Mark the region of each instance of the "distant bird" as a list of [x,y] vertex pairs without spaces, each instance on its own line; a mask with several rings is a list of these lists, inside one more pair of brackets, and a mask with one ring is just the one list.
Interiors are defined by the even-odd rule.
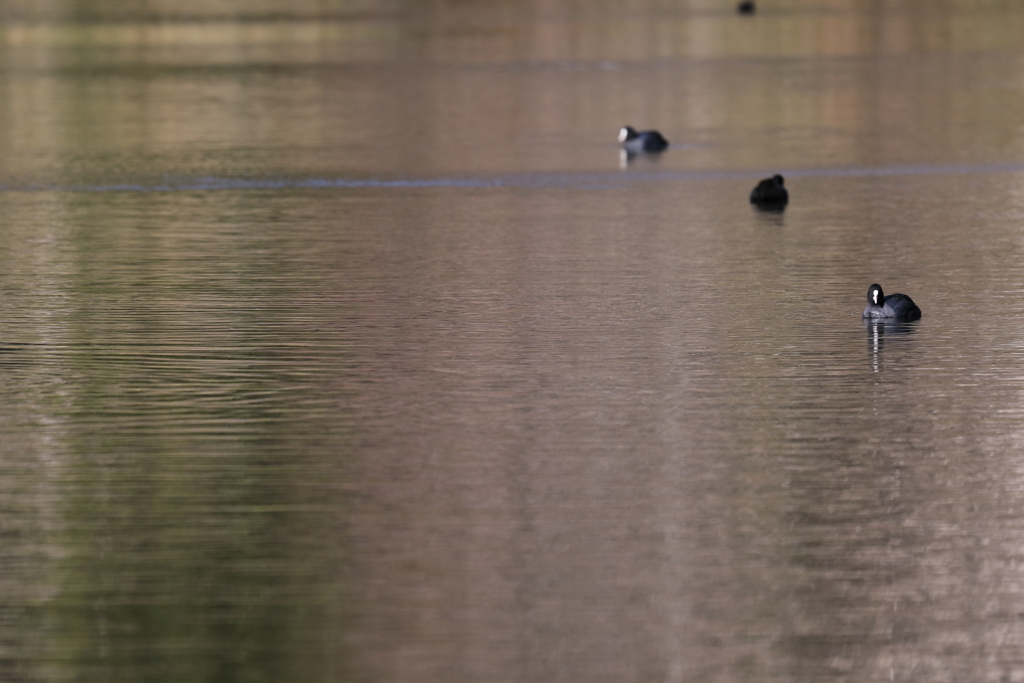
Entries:
[[753,0],[744,0],[738,4],[737,9],[738,13],[746,15],[751,15],[755,13],[756,6]]
[[750,197],[750,202],[760,208],[773,209],[780,209],[785,207],[788,202],[789,197],[787,189],[784,186],[784,179],[781,175],[777,174],[772,177],[762,180],[758,184],[751,192]]
[[866,319],[891,319],[909,321],[921,319],[921,310],[909,296],[899,293],[885,296],[880,285],[872,284],[868,291],[867,296],[868,306],[864,309],[862,317]]
[[640,153],[660,152],[667,148],[669,143],[658,131],[653,130],[638,132],[630,126],[625,126],[620,131],[618,139],[622,146],[627,152]]

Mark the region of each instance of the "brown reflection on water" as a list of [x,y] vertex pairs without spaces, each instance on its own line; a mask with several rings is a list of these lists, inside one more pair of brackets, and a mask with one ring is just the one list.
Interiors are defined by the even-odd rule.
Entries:
[[[411,8],[328,6],[312,16],[297,6],[273,21],[248,8],[240,25],[215,6],[168,11],[162,23],[149,20],[154,7],[132,7],[83,24],[14,20],[0,28],[8,75],[3,84],[12,107],[2,165],[12,179],[47,177],[66,167],[88,176],[124,167],[123,177],[141,171],[157,178],[184,168],[231,174],[263,174],[268,167],[292,173],[419,174],[613,168],[613,135],[623,123],[659,127],[686,153],[666,157],[664,169],[761,168],[768,164],[793,168],[959,161],[976,163],[1012,159],[1019,150],[1019,43],[1024,14],[1015,6],[956,4],[941,12],[925,2],[883,7],[857,3],[772,5],[755,17],[741,17],[723,7],[699,4],[674,8],[638,2],[580,8],[550,2],[531,7],[476,4]],[[83,153],[83,137],[99,149],[108,164]],[[240,80],[238,69],[257,76]],[[63,152],[48,160],[54,144]]]
[[[1021,173],[980,166],[1022,161],[1021,8],[1009,3],[769,3],[748,19],[727,3],[357,3],[259,4],[149,3],[5,5],[0,33],[0,183],[5,222],[0,238],[3,531],[0,678],[35,680],[866,680],[1015,680],[1021,677],[1021,395]],[[866,286],[873,280],[914,295],[926,317],[909,329],[866,327],[859,317]],[[619,169],[615,132],[624,123],[662,128],[675,146],[657,159]],[[783,214],[755,214],[745,200],[752,182],[766,168],[786,170],[794,201]],[[437,186],[297,188],[301,179],[439,181]],[[212,181],[270,181],[227,191]]]
[[[887,331],[886,343],[874,345],[859,316],[860,299],[812,291],[854,278],[878,228],[857,236],[861,221],[805,239],[813,222],[792,211],[756,228],[777,230],[741,241],[731,232],[750,229],[723,209],[701,222],[727,235],[666,219],[665,196],[648,192],[634,205],[629,194],[588,192],[567,211],[562,193],[533,192],[521,198],[490,193],[418,198],[416,230],[390,210],[395,229],[358,233],[380,260],[355,269],[376,273],[375,307],[357,310],[356,328],[365,329],[361,397],[354,404],[360,444],[379,456],[359,462],[364,500],[353,521],[367,560],[360,573],[360,661],[384,679],[519,678],[526,680],[605,679],[711,680],[878,679],[1008,670],[1018,667],[1016,611],[1022,598],[1013,583],[1020,530],[1017,517],[993,519],[989,501],[1016,497],[1020,484],[1006,455],[1017,449],[1021,385],[1014,378],[985,400],[977,392],[991,367],[1019,366],[1019,353],[1000,354],[997,329],[977,328],[970,339],[941,338],[951,315],[942,308],[943,285],[929,278],[931,327]],[[929,238],[944,255],[955,250],[944,225],[904,235],[904,241]],[[780,313],[771,295],[788,291],[814,315]],[[409,241],[407,249],[383,249],[396,234]],[[1003,416],[974,411],[982,405],[1006,406]],[[724,206],[729,198],[712,190],[708,206]],[[979,561],[987,565],[985,585],[975,584]],[[750,263],[761,264],[754,278],[742,276]]]
[[222,7],[168,8],[132,5],[96,12],[88,22],[74,23],[55,7],[48,21],[13,20],[0,27],[0,44],[8,70],[2,84],[10,110],[0,168],[9,182],[38,182],[63,173],[89,180],[158,179],[187,169],[217,174],[427,174],[614,168],[614,133],[624,123],[659,127],[682,153],[665,155],[662,169],[790,168],[956,162],[981,163],[1012,159],[1021,148],[1019,71],[1022,12],[1014,6],[953,4],[941,12],[925,2],[886,7],[856,3],[771,5],[755,17],[742,17],[719,5],[697,4],[675,8],[637,2],[577,8],[550,2],[533,6],[468,4],[407,7],[328,5],[282,13],[247,8],[239,23]]
[[[924,186],[946,198],[965,183],[955,178],[816,182],[811,196],[851,188],[835,202],[762,220],[743,205],[745,223],[729,207],[729,191],[708,186],[703,218],[674,214],[702,193],[641,190],[582,193],[569,203],[562,193],[418,195],[415,225],[389,210],[395,228],[357,233],[378,260],[355,269],[375,274],[374,307],[359,310],[356,327],[366,330],[362,397],[354,403],[362,444],[380,456],[360,463],[366,501],[353,519],[368,562],[361,572],[359,659],[384,679],[516,676],[523,679],[824,680],[994,675],[1020,667],[1017,571],[1020,522],[1016,511],[997,512],[1021,492],[1013,454],[1019,448],[1020,360],[1001,327],[1012,319],[971,316],[970,309],[1019,271],[1013,249],[1000,253],[1005,227],[993,215],[978,230],[979,250],[963,253],[956,224],[938,217],[953,204],[929,208]],[[888,329],[886,343],[875,346],[859,315],[863,295],[840,284],[880,270],[920,283],[927,318],[912,331]],[[976,180],[976,206],[1000,205],[1013,181]],[[903,206],[882,223],[858,198],[876,193]],[[901,243],[921,257],[909,267],[903,254],[874,253],[884,243]],[[1005,384],[986,381],[1008,367]],[[387,249],[397,234],[409,249]]]

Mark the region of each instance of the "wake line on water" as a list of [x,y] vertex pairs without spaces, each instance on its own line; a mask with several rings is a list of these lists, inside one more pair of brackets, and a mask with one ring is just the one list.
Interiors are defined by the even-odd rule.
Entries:
[[110,192],[181,192],[239,190],[343,189],[377,188],[386,189],[452,188],[483,189],[510,187],[532,189],[615,189],[643,183],[731,179],[742,180],[780,173],[787,177],[854,177],[1002,173],[1024,172],[1024,161],[999,164],[967,165],[904,165],[885,167],[854,167],[709,171],[623,171],[596,173],[533,173],[486,176],[381,179],[377,178],[287,178],[265,179],[208,177],[178,182],[147,183],[121,183],[86,185],[36,185],[26,186],[0,185],[1,192],[68,192],[87,193]]

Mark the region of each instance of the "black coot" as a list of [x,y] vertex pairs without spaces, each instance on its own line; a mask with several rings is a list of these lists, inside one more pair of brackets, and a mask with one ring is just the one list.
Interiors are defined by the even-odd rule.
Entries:
[[776,173],[773,177],[762,180],[752,190],[750,196],[750,202],[761,208],[783,208],[788,202],[789,195],[787,190],[784,185],[784,177]]
[[907,321],[921,319],[921,310],[909,296],[899,293],[885,296],[880,285],[872,284],[867,293],[868,306],[864,309],[862,317],[866,319],[890,319]]
[[634,153],[639,153],[660,152],[667,148],[669,142],[656,130],[643,131],[639,132],[629,126],[625,126],[620,131],[618,140],[626,151]]

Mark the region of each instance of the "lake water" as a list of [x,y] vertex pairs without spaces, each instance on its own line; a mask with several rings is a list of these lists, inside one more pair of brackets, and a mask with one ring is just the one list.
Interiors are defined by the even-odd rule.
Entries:
[[[0,9],[0,678],[6,681],[473,682],[1024,681],[1024,7],[1016,2],[761,1],[754,17],[739,16],[730,0],[594,2],[271,2],[25,2]],[[911,295],[924,311],[915,324],[865,324],[860,316],[871,283]],[[661,129],[672,145],[659,157],[622,159],[615,140],[621,125]],[[785,212],[755,212],[746,200],[752,185],[780,171],[792,195]]]

